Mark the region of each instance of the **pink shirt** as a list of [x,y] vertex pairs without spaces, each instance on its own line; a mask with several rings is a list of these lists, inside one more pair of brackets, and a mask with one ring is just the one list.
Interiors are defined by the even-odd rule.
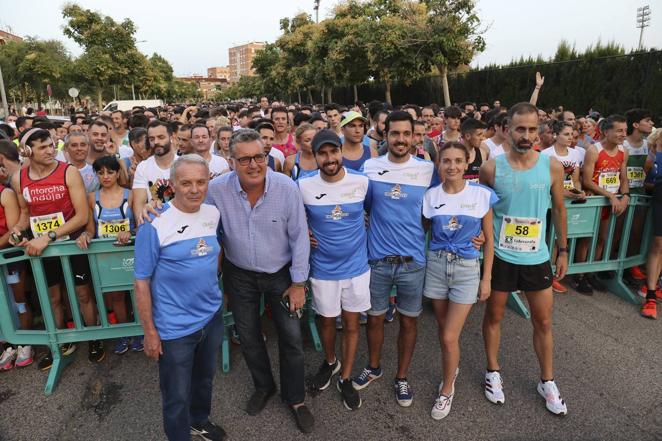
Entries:
[[287,140],[285,144],[274,144],[271,146],[281,151],[284,155],[286,157],[297,153],[297,151],[292,134],[288,134]]

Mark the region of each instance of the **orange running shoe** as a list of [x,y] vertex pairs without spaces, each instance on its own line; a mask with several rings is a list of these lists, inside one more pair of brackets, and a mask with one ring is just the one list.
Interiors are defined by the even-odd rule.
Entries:
[[653,319],[657,319],[656,303],[655,300],[649,299],[651,300],[646,300],[644,304],[643,304],[640,312],[641,316],[646,318]]
[[646,275],[644,271],[639,266],[635,266],[630,269],[630,273],[633,278],[637,280],[644,280],[646,279]]
[[558,281],[558,279],[554,277],[552,282],[552,286],[553,292],[560,293],[567,293],[568,289]]
[[[645,284],[640,287],[639,294],[641,297],[646,298],[647,292],[647,285]],[[658,302],[662,302],[662,289],[658,286],[656,289],[656,299]]]

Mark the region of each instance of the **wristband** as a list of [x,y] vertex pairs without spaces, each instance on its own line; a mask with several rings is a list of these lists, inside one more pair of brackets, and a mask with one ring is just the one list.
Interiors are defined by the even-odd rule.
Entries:
[[558,248],[558,253],[569,253],[569,248],[565,247],[561,247],[563,248]]
[[291,285],[295,287],[305,287],[305,282],[292,282]]

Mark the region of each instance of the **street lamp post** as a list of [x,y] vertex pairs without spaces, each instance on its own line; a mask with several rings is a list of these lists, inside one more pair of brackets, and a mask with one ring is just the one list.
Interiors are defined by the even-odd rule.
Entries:
[[2,101],[2,105],[4,112],[4,118],[6,119],[9,115],[9,110],[5,92],[5,88],[4,83],[1,67],[0,68],[0,97]]
[[319,10],[320,0],[314,0],[314,7],[316,18],[316,23],[319,23]]

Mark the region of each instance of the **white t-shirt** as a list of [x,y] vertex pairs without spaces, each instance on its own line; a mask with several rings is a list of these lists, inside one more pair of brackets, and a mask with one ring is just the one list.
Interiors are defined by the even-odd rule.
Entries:
[[118,150],[119,150],[120,159],[133,157],[134,153],[133,149],[127,145],[120,145]]
[[148,197],[148,201],[155,197],[165,203],[174,197],[174,192],[171,186],[170,179],[170,166],[165,169],[160,168],[157,164],[154,155],[139,163],[134,174],[133,189],[143,189],[147,190]]
[[216,155],[211,155],[211,159],[209,162],[210,176],[210,180],[217,176],[229,170],[229,165],[226,159],[220,156]]
[[574,184],[572,178],[575,169],[580,168],[582,164],[583,160],[580,153],[575,148],[569,148],[566,156],[562,156],[555,151],[554,145],[542,151],[541,153],[548,156],[556,158],[564,167],[564,189],[570,189],[574,188]]
[[271,156],[280,161],[281,167],[283,167],[285,162],[285,157],[282,151],[276,148],[272,147],[269,153],[269,156]]
[[495,158],[496,157],[505,153],[505,152],[501,144],[497,144],[490,138],[489,138],[485,140],[485,143],[489,149],[489,159]]

